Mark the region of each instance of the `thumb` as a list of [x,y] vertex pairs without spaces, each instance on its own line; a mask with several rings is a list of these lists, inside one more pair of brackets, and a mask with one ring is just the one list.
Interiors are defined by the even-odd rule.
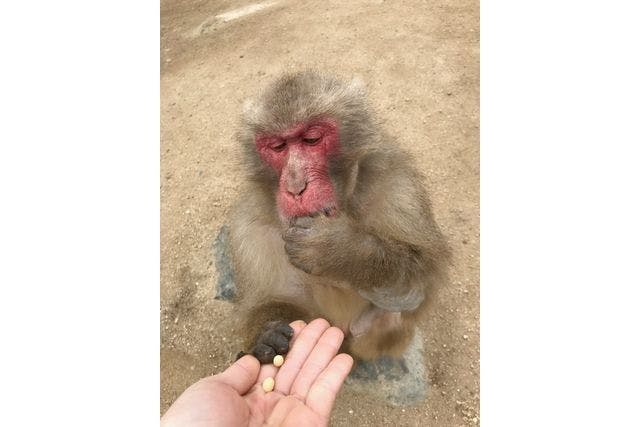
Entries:
[[260,369],[260,362],[253,356],[249,355],[245,355],[233,364],[223,372],[215,376],[216,380],[221,382],[230,386],[241,395],[245,394],[252,386],[256,383]]

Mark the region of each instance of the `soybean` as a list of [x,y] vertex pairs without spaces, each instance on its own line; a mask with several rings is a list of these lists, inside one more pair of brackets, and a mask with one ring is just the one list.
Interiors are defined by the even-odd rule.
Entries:
[[281,355],[276,355],[273,360],[273,365],[276,367],[281,367],[284,362],[284,357]]
[[271,377],[269,377],[265,379],[262,384],[262,387],[265,392],[270,392],[274,389],[275,383],[274,379]]

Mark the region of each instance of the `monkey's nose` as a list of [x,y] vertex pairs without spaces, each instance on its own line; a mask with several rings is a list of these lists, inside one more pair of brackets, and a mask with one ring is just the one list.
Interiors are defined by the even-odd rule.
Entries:
[[296,181],[292,182],[287,183],[287,192],[293,196],[300,196],[305,190],[307,186],[307,182],[305,181],[294,182]]

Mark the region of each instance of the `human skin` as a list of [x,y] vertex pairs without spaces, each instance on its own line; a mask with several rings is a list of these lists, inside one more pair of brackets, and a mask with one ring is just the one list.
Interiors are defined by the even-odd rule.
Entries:
[[[307,324],[297,320],[289,325],[294,329],[291,348],[280,369],[271,364],[261,365],[255,357],[246,354],[222,373],[202,379],[191,386],[178,398],[161,419],[161,427],[256,426],[266,425],[285,426],[327,426],[336,396],[353,365],[353,359],[347,354],[337,354],[344,337],[340,329],[333,327],[325,319],[317,319]],[[275,378],[275,390],[267,393],[262,388],[262,382],[268,377]]]

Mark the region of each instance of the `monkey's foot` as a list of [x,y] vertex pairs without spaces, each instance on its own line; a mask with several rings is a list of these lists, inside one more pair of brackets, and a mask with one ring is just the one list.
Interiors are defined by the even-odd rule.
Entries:
[[281,321],[272,321],[267,323],[262,331],[257,338],[254,347],[249,352],[259,360],[261,364],[265,364],[272,363],[273,359],[277,354],[284,355],[289,351],[289,344],[294,332],[287,322]]
[[409,405],[416,404],[426,397],[427,387],[422,336],[417,332],[404,355],[400,359],[385,357],[368,361],[362,361],[358,363],[349,376],[346,382],[347,387],[361,394],[367,394],[395,405]]

